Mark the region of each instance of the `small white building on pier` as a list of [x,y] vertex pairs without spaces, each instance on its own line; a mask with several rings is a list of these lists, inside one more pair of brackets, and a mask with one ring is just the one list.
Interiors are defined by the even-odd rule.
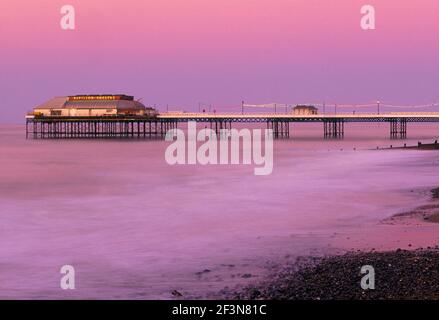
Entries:
[[309,105],[297,105],[297,106],[293,108],[293,114],[296,115],[314,115],[318,114],[318,110],[316,107]]

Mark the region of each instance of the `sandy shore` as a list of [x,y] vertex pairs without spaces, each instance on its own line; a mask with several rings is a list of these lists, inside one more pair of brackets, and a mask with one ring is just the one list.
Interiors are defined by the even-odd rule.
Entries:
[[[274,274],[270,275],[266,280],[232,292],[224,292],[225,299],[259,299],[292,300],[338,300],[352,299],[357,300],[398,299],[439,299],[439,244],[436,240],[432,240],[431,245],[423,248],[410,248],[380,251],[373,249],[369,251],[363,250],[357,250],[338,255],[334,255],[323,257],[301,257]],[[436,226],[439,221],[439,187],[431,190],[431,201],[411,211],[396,214],[382,221],[380,226],[401,226],[412,228],[412,232],[422,233],[422,229],[417,229],[422,225]],[[365,275],[361,273],[361,266],[370,265],[375,268],[375,290],[363,290],[360,285],[361,278]]]

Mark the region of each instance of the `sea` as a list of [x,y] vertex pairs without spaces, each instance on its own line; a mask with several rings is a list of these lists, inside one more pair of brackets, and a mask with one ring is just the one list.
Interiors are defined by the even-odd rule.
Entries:
[[[438,244],[438,226],[388,226],[380,223],[388,217],[412,209],[429,201],[431,189],[439,186],[439,150],[399,149],[404,143],[409,146],[422,142],[430,143],[439,138],[439,124],[409,124],[407,140],[390,140],[388,124],[345,124],[345,139],[324,140],[322,124],[292,124],[289,139],[274,140],[273,169],[271,175],[259,176],[254,174],[254,165],[168,165],[164,154],[170,142],[158,139],[26,139],[24,125],[0,125],[0,299],[132,299],[219,298],[224,290],[230,290],[261,281],[284,265],[302,256],[318,256],[354,250],[384,250],[402,247]],[[60,286],[63,276],[61,268],[67,265],[74,267],[75,289],[63,290]]]

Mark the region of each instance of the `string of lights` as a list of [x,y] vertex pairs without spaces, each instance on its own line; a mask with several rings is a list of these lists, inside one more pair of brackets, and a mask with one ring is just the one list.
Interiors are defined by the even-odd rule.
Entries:
[[377,102],[365,103],[339,103],[341,104],[335,103],[276,103],[254,104],[248,104],[246,103],[242,106],[253,108],[273,108],[277,106],[280,107],[302,105],[311,105],[317,107],[326,107],[349,108],[376,108],[378,104],[382,107],[391,108],[424,108],[439,107],[439,102],[424,104],[414,105],[416,104],[399,104],[385,103],[378,101]]

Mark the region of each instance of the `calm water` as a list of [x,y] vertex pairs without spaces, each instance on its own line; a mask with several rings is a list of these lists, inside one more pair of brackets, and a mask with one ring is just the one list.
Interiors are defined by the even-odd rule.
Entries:
[[[346,125],[346,139],[342,141],[323,141],[321,126],[299,125],[292,127],[293,139],[274,141],[274,174],[267,176],[253,176],[253,166],[169,166],[163,158],[167,143],[163,141],[24,140],[23,126],[0,126],[0,298],[133,298],[137,299],[172,298],[170,292],[175,289],[190,297],[202,296],[226,287],[260,279],[270,264],[284,261],[288,255],[325,253],[338,249],[349,249],[353,239],[333,241],[340,234],[355,234],[359,227],[374,238],[374,244],[394,243],[390,232],[386,238],[374,237],[375,225],[383,218],[418,205],[427,197],[429,188],[439,186],[439,153],[434,151],[374,150],[376,146],[403,145],[402,141],[388,140],[388,125]],[[409,125],[407,144],[438,139],[439,125],[418,126]],[[59,289],[60,266],[72,264],[76,270],[76,291],[63,291]],[[241,277],[245,273],[252,273],[252,278]]]

